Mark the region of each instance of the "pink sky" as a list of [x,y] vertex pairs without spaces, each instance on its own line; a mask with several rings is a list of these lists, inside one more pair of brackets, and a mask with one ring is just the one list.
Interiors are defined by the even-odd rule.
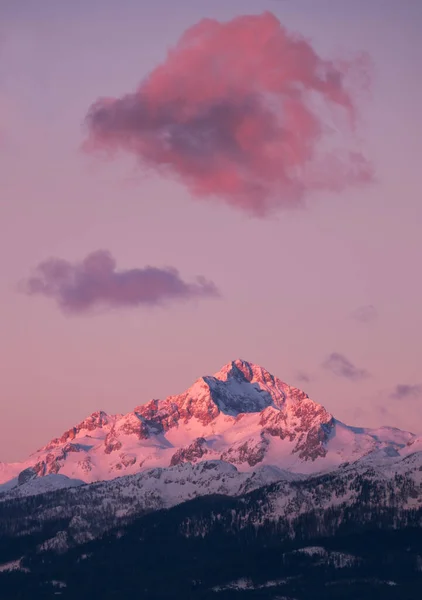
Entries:
[[[183,0],[179,3],[167,0],[146,4],[134,0],[60,3],[48,0],[37,3],[3,0],[0,11],[0,360],[3,367],[0,386],[0,461],[19,460],[93,411],[126,412],[142,402],[184,390],[200,375],[212,373],[237,356],[260,364],[289,383],[302,388],[338,418],[350,424],[371,425],[390,424],[422,433],[421,309],[422,286],[420,274],[422,206],[420,198],[420,158],[422,154],[422,83],[417,70],[422,58],[422,4],[409,0],[296,0]],[[280,206],[258,217],[221,184],[221,170],[212,172],[215,198],[198,191],[199,178],[178,161],[169,177],[155,168],[148,176],[139,167],[139,152],[124,152],[108,159],[80,150],[88,135],[84,121],[89,109],[101,97],[120,99],[137,90],[144,78],[166,60],[166,53],[187,29],[206,17],[222,21],[270,10],[288,32],[299,32],[319,57],[351,61],[363,51],[372,61],[372,81],[369,91],[355,85],[353,99],[360,112],[355,132],[340,128],[337,141],[359,153],[374,167],[372,183],[357,185],[342,176],[334,192],[326,185],[307,185],[299,211]],[[66,276],[79,283],[77,299],[55,275],[41,281],[44,293],[21,294],[22,282],[37,273],[37,266],[52,258],[66,261]],[[90,306],[107,297],[113,309],[100,311],[62,310],[65,306]],[[252,155],[255,183],[267,168],[258,153]],[[145,280],[156,295],[167,294],[158,307],[144,292]],[[271,193],[281,184],[276,171],[266,171]],[[101,249],[112,259],[93,263],[89,255]],[[250,114],[248,137],[261,120],[261,112]],[[306,130],[300,139],[316,144],[312,131]],[[158,86],[154,98],[161,101]]]

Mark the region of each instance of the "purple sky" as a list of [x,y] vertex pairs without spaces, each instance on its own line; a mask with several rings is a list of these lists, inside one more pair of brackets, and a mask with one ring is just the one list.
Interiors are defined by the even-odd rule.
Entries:
[[[411,0],[184,0],[71,2],[2,0],[0,8],[0,342],[0,461],[20,459],[96,409],[122,413],[151,398],[181,392],[199,376],[217,371],[225,362],[240,357],[260,364],[286,381],[301,388],[346,423],[373,426],[388,424],[422,432],[421,305],[422,210],[420,177],[422,149],[422,82],[417,69],[422,60],[422,3]],[[346,149],[360,152],[373,167],[373,182],[359,185],[340,172],[332,192],[326,173],[317,182],[284,176],[294,168],[303,169],[305,152],[319,144],[319,134],[309,126],[297,139],[287,130],[296,161],[280,174],[257,152],[262,145],[284,143],[284,138],[260,136],[271,115],[249,100],[255,92],[242,81],[232,97],[225,89],[225,104],[218,107],[226,128],[215,130],[211,157],[224,147],[224,162],[206,163],[187,146],[216,113],[210,98],[217,82],[186,108],[203,111],[187,128],[173,132],[170,174],[161,170],[163,146],[145,146],[145,125],[132,113],[118,113],[112,129],[93,130],[85,116],[99,98],[121,99],[136,92],[144,78],[166,60],[167,49],[176,45],[182,33],[205,17],[223,21],[270,10],[288,31],[300,33],[319,58],[352,61],[363,51],[372,59],[372,81],[368,91],[356,85],[353,91],[359,117],[355,132],[339,129],[338,139]],[[152,82],[148,93],[163,110],[148,140],[157,144],[176,113],[168,75]],[[123,150],[105,157],[81,149],[88,135],[105,150]],[[137,126],[130,145],[116,137],[129,121]],[[237,116],[240,105],[251,126],[239,138]],[[329,98],[338,98],[338,79],[334,79]],[[258,210],[264,180],[266,209]],[[148,175],[140,166],[146,160],[153,169]],[[280,188],[288,201],[276,200]],[[328,174],[339,174],[330,161]],[[186,157],[191,152],[195,171]]]

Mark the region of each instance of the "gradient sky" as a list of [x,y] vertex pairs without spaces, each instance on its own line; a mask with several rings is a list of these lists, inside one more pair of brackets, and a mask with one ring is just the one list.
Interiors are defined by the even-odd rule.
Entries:
[[[183,391],[199,376],[217,371],[225,363],[239,357],[260,364],[287,382],[302,388],[341,420],[351,424],[371,426],[387,424],[422,432],[422,334],[421,224],[422,84],[419,67],[422,62],[422,3],[417,0],[185,0],[156,0],[150,3],[133,0],[79,0],[65,3],[54,0],[2,0],[0,4],[0,321],[0,461],[19,460],[95,410],[125,413],[141,402]],[[374,167],[374,181],[366,186],[311,193],[303,210],[282,210],[265,218],[255,218],[222,202],[197,200],[183,184],[157,175],[145,176],[129,156],[109,161],[80,151],[86,135],[82,124],[92,103],[102,96],[120,97],[136,89],[142,79],[163,60],[185,30],[206,16],[225,21],[241,14],[257,14],[270,10],[289,31],[300,32],[323,58],[350,57],[363,50],[373,61],[370,91],[359,93],[359,145]],[[174,266],[188,286],[198,274],[215,283],[222,297],[196,298],[163,306],[122,306],[99,314],[62,312],[53,298],[22,294],[20,284],[41,263],[53,256],[74,264],[101,248],[111,252],[120,270]],[[178,279],[172,289],[184,294]]]

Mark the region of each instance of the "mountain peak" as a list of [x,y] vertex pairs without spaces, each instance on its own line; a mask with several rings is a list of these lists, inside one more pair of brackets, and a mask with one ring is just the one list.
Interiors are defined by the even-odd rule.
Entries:
[[[222,413],[233,416],[237,416],[242,413],[257,413],[269,407],[279,410],[288,411],[291,404],[295,404],[309,398],[304,392],[290,386],[274,376],[268,371],[260,366],[242,359],[237,359],[227,364],[212,376],[205,376],[199,381],[202,392],[208,394],[210,399]],[[207,385],[207,389],[203,389],[203,383]],[[196,386],[190,390],[197,392]]]
[[242,359],[237,359],[228,363],[224,366],[216,373],[214,374],[214,378],[223,381],[227,381],[233,378],[239,381],[245,381],[251,383],[257,382],[258,383],[273,384],[275,381],[275,377],[265,369],[263,367]]

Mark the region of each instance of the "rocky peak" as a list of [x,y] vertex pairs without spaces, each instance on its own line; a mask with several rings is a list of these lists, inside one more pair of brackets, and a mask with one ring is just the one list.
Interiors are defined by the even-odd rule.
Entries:
[[[262,367],[238,358],[227,364],[214,375],[201,377],[183,393],[137,406],[134,411],[123,415],[109,415],[103,411],[97,411],[40,450],[25,466],[32,467],[37,476],[63,471],[73,477],[81,477],[92,480],[125,468],[145,468],[144,463],[160,461],[164,465],[198,461],[214,457],[236,464],[251,467],[269,460],[278,453],[277,446],[282,443],[288,454],[301,462],[314,461],[326,455],[328,442],[335,434],[336,427],[333,417],[319,404],[313,401],[301,390],[291,387]],[[32,471],[27,471],[21,478],[32,477]],[[170,457],[169,448],[175,448]]]
[[76,428],[78,431],[85,430],[91,431],[98,428],[102,428],[105,424],[106,425],[110,422],[110,418],[108,414],[104,411],[100,410],[94,412],[77,426]]
[[275,377],[264,368],[242,359],[237,359],[227,364],[214,375],[214,378],[223,381],[227,381],[231,379],[234,379],[238,381],[245,381],[251,383],[255,382],[270,385],[275,383]]
[[237,359],[226,365],[213,376],[203,378],[210,390],[213,401],[223,413],[236,416],[242,413],[260,412],[270,406],[280,410],[287,410],[292,403],[296,403],[308,398],[304,392],[291,387],[274,376],[268,371],[262,367],[241,359]]
[[94,412],[89,416],[77,425],[64,432],[61,437],[52,439],[47,445],[37,451],[50,450],[67,442],[69,442],[75,439],[81,431],[94,431],[95,429],[102,428],[112,422],[113,418],[104,411],[100,410]]

